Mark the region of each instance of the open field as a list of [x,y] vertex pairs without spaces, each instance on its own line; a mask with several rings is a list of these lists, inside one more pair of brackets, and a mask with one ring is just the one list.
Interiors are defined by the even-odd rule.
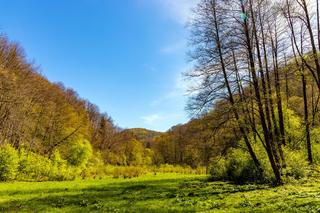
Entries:
[[149,174],[135,179],[115,179],[109,178],[101,180],[92,180],[64,182],[39,182],[29,183],[21,182],[0,184],[0,212],[7,212],[117,212],[247,212],[253,210],[257,212],[320,212],[320,182],[315,181],[309,183],[302,181],[297,183],[274,188],[264,185],[234,185],[229,183],[219,182],[207,182],[205,175],[189,175],[163,174],[153,175]]

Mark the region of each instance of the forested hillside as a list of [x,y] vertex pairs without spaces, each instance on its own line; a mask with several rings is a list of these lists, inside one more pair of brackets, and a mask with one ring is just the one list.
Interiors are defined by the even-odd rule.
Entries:
[[[0,180],[7,180],[15,179],[24,180],[58,180],[73,179],[77,177],[94,177],[98,175],[112,174],[113,169],[106,171],[106,165],[123,166],[149,166],[156,164],[169,163],[157,152],[153,140],[164,133],[139,128],[133,129],[122,129],[114,125],[112,119],[106,114],[101,112],[97,106],[81,98],[74,90],[67,88],[61,83],[52,83],[39,73],[38,68],[27,60],[23,50],[17,43],[11,42],[6,36],[0,36],[0,87],[1,91],[0,108],[0,138],[1,142],[0,155]],[[133,175],[143,173],[140,169],[134,169]],[[175,164],[182,163],[177,161],[169,162]]]
[[[1,3],[0,24],[0,212],[269,212],[320,212],[320,0],[188,0],[118,1],[27,1],[12,0]],[[78,92],[68,86],[68,82],[78,88]]]
[[[311,168],[307,165],[316,165],[319,157],[318,148],[319,116],[319,92],[320,66],[318,53],[320,49],[320,21],[318,1],[294,0],[264,1],[242,0],[221,1],[217,0],[202,0],[195,10],[195,17],[191,25],[191,47],[190,56],[195,64],[195,69],[185,73],[195,83],[191,90],[193,94],[188,107],[191,112],[200,113],[211,111],[216,111],[215,122],[219,121],[218,130],[214,137],[224,137],[226,129],[232,135],[235,148],[224,154],[211,171],[213,178],[240,181],[271,181],[277,184],[282,184],[287,177],[301,178]],[[222,143],[226,141],[220,138],[217,142]]]
[[26,59],[23,49],[17,44],[10,42],[8,38],[2,35],[0,44],[1,72],[1,106],[0,110],[1,116],[1,143],[4,147],[3,158],[6,158],[7,152],[15,152],[11,149],[16,150],[21,158],[26,155],[28,159],[21,159],[20,163],[26,161],[37,161],[37,158],[51,159],[60,158],[66,166],[85,167],[90,160],[96,162],[115,165],[149,165],[172,164],[189,165],[194,167],[208,165],[211,156],[212,144],[210,139],[212,123],[211,119],[197,119],[187,124],[174,127],[166,133],[162,133],[143,129],[121,129],[115,126],[111,118],[106,114],[100,112],[98,107],[86,100],[80,98],[74,90],[64,87],[62,83],[52,83],[39,73],[36,67]]
[[189,57],[193,62],[195,68],[183,74],[191,82],[189,103],[187,109],[194,118],[185,124],[180,124],[163,133],[140,128],[125,129],[115,126],[111,118],[106,113],[102,113],[97,106],[81,98],[74,90],[67,88],[61,83],[52,83],[39,73],[38,68],[32,63],[28,61],[21,47],[4,36],[0,36],[0,138],[1,142],[0,157],[0,179],[5,180],[15,179],[28,180],[59,180],[90,177],[108,173],[105,166],[124,167],[139,167],[137,173],[142,173],[149,168],[160,168],[163,164],[178,165],[189,169],[206,168],[213,179],[245,182],[249,181],[281,184],[291,178],[297,179],[313,174],[320,162],[319,115],[320,89],[320,64],[319,60],[320,40],[319,1],[291,0],[274,1],[270,0],[255,1],[251,0],[201,0],[194,11],[194,17],[188,26],[191,32]]

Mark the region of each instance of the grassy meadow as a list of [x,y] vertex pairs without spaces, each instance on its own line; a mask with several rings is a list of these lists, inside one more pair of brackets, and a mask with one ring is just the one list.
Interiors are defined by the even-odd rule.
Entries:
[[303,180],[275,188],[267,185],[236,185],[225,182],[209,182],[206,175],[162,174],[147,174],[136,178],[128,179],[118,178],[120,179],[108,178],[97,180],[82,180],[59,182],[22,182],[0,183],[0,211],[3,212],[253,212],[320,212],[320,180],[307,181]]

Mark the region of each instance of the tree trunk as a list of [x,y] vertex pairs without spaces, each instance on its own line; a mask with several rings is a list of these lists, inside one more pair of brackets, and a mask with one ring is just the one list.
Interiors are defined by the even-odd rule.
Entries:
[[[251,42],[251,38],[250,36],[248,23],[246,19],[245,18],[243,25],[246,40],[246,44],[248,53],[250,69],[250,71],[252,75],[253,84],[257,103],[258,107],[259,115],[263,131],[265,143],[267,148],[267,154],[273,171],[276,179],[276,184],[282,184],[282,180],[281,175],[279,169],[276,164],[274,158],[270,141],[268,127],[267,129],[266,121],[264,113],[263,108],[259,86],[259,83],[256,71],[253,52],[252,51]],[[245,8],[243,1],[244,0],[240,0],[241,4],[241,9],[243,14],[247,14]]]
[[304,117],[306,133],[306,144],[307,146],[308,160],[311,165],[313,163],[312,152],[311,144],[310,133],[310,127],[308,110],[307,93],[306,81],[304,72],[302,69],[302,84],[303,90],[304,108]]
[[235,107],[235,103],[230,85],[229,83],[228,76],[223,56],[220,37],[219,32],[219,28],[217,20],[215,4],[215,1],[213,1],[213,9],[214,21],[216,37],[217,48],[219,55],[220,63],[224,78],[225,83],[229,96],[229,101],[238,124],[241,134],[243,135],[244,141],[248,149],[248,151],[255,165],[260,173],[262,174],[263,172],[261,164],[258,159],[253,149],[249,140],[245,129],[242,124],[240,120],[240,117]]

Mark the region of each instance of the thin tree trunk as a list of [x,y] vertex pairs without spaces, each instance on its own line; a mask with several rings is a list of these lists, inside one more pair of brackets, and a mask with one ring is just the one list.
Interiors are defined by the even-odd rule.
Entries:
[[[276,179],[276,184],[282,184],[282,180],[281,176],[280,171],[275,162],[274,158],[270,141],[268,128],[267,128],[265,116],[261,99],[261,96],[259,87],[259,83],[256,71],[253,52],[252,53],[251,39],[249,29],[248,22],[245,18],[243,25],[246,41],[246,43],[248,54],[250,66],[250,70],[252,74],[252,77],[255,94],[258,107],[259,115],[264,135],[264,138],[267,149],[267,154],[273,171]],[[243,14],[247,14],[245,8],[243,1],[244,0],[240,0],[241,6],[241,10]]]
[[275,30],[274,40],[271,34],[270,38],[271,37],[272,52],[274,67],[274,78],[275,84],[277,105],[279,121],[280,138],[281,142],[282,145],[286,145],[285,130],[284,126],[284,122],[282,106],[281,90],[280,85],[279,69],[278,56],[278,40],[277,29],[277,25],[276,23],[274,24]]
[[[308,9],[307,4],[305,0],[302,0],[303,8],[305,14],[306,22],[306,26],[308,30],[310,38],[310,41],[312,49],[312,57],[313,57],[316,68],[317,75],[318,81],[319,83],[320,81],[320,67],[318,55],[316,46],[314,38],[314,34],[312,28],[311,21]],[[320,91],[320,84],[318,87]]]
[[[306,134],[306,142],[308,158],[309,163],[312,164],[313,160],[312,155],[312,151],[310,135],[310,127],[309,116],[308,107],[307,90],[307,86],[305,73],[304,68],[305,70],[304,63],[301,63],[301,66],[300,64],[295,51],[294,45],[294,41],[295,40],[291,39],[292,49],[293,47],[293,52],[297,68],[298,66],[301,73],[302,88],[303,92],[304,112],[304,118]],[[300,51],[303,55],[303,40],[304,42],[302,31],[301,32],[301,49]]]
[[215,4],[215,1],[213,1],[213,9],[214,21],[216,36],[217,49],[219,53],[219,57],[221,66],[221,70],[222,70],[225,82],[229,96],[229,102],[231,103],[232,109],[238,124],[241,134],[243,135],[244,141],[248,149],[250,155],[255,165],[260,173],[262,174],[263,172],[261,164],[258,159],[252,147],[247,135],[245,128],[241,122],[240,117],[235,107],[235,103],[231,88],[229,82],[225,64],[222,50],[220,37],[219,32],[219,28],[217,20]]
[[313,163],[312,152],[311,144],[310,133],[310,128],[308,108],[307,95],[307,91],[305,75],[302,67],[302,82],[303,90],[304,108],[304,117],[306,132],[306,144],[307,146],[308,160],[311,165]]

